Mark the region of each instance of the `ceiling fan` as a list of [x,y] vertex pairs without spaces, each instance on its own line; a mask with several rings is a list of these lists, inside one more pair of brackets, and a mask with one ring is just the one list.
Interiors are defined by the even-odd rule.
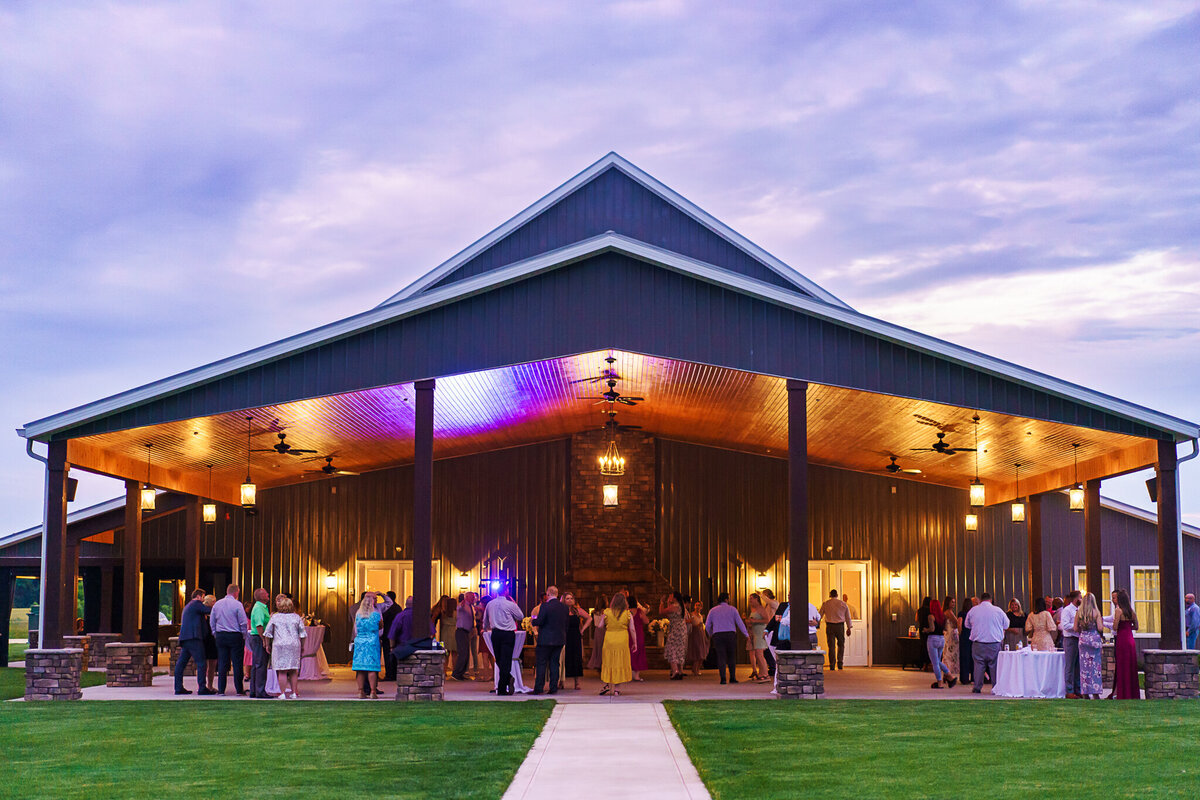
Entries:
[[607,378],[608,391],[603,392],[600,396],[595,396],[577,397],[576,399],[583,400],[596,400],[597,404],[605,402],[612,403],[619,403],[629,406],[635,406],[640,402],[644,402],[645,398],[641,397],[628,396],[624,396],[617,392],[616,387],[617,380],[614,378]]
[[[359,473],[352,471],[341,469],[333,465],[332,462],[335,456],[327,456],[322,459],[326,462],[324,466],[318,469],[306,471],[305,475],[310,475],[323,474],[327,476],[340,475],[358,475]],[[311,461],[322,460],[319,458],[305,459]]]
[[954,433],[958,432],[958,423],[945,424],[941,423],[934,419],[918,414],[912,414],[919,424],[925,425],[936,428],[938,430],[945,433]]
[[922,470],[910,468],[902,468],[896,463],[898,457],[894,455],[889,455],[890,463],[883,468],[875,471],[885,471],[892,474],[922,474]]
[[912,451],[935,452],[945,455],[953,455],[964,452],[975,452],[976,448],[958,447],[953,447],[944,441],[945,431],[939,431],[935,442],[929,448],[910,448]]
[[252,450],[251,452],[274,452],[283,455],[304,455],[317,453],[317,450],[294,448],[286,442],[286,433],[281,432],[277,434],[279,439],[278,443],[269,448]]
[[608,420],[604,424],[603,429],[613,436],[619,431],[628,430],[639,430],[643,427],[639,425],[628,425],[618,423],[616,419],[616,411],[615,406],[610,406],[609,410],[603,412],[608,416]]
[[610,356],[604,359],[608,365],[599,375],[575,380],[569,383],[575,384],[588,382],[593,383],[608,380],[621,380],[622,378],[615,370],[614,365],[616,362],[616,357]]

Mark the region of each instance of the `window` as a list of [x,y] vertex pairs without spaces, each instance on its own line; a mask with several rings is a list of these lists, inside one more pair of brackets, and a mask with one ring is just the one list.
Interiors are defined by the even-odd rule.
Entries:
[[[1112,588],[1114,583],[1114,568],[1110,566],[1102,566],[1101,583],[1101,589],[1096,598],[1101,606],[1101,614],[1106,617],[1111,617],[1113,613],[1111,599]],[[1080,591],[1086,594],[1089,590],[1087,586],[1087,580],[1086,567],[1081,565],[1075,565],[1076,585]]]
[[1159,569],[1155,566],[1132,566],[1131,571],[1131,602],[1139,624],[1139,628],[1135,635],[1158,636],[1161,631],[1161,608],[1159,582]]

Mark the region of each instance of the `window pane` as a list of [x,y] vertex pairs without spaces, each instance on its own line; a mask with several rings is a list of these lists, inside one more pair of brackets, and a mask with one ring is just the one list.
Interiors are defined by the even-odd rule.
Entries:
[[[1111,616],[1113,612],[1111,599],[1112,585],[1112,575],[1110,569],[1104,568],[1101,574],[1101,592],[1097,599],[1100,604],[1102,616]],[[1077,577],[1077,585],[1080,591],[1086,594],[1087,590],[1086,568],[1080,567],[1076,569]]]
[[1133,577],[1133,605],[1139,621],[1139,633],[1160,634],[1161,614],[1161,609],[1159,583],[1159,571],[1155,569],[1135,569]]

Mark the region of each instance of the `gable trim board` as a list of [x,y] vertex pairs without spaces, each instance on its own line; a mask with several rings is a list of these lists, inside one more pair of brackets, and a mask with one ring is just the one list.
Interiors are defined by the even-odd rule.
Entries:
[[923,352],[1028,387],[1038,389],[1066,400],[1129,419],[1171,435],[1177,442],[1200,438],[1200,426],[868,316],[781,289],[618,234],[608,233],[396,302],[267,345],[26,424],[17,434],[29,439],[47,440],[61,431],[168,396],[229,375],[311,349],[366,330],[505,286],[603,253],[614,252],[723,288]]
[[527,224],[608,170],[615,169],[661,198],[721,238],[729,242],[803,292],[833,306],[849,309],[848,305],[782,261],[720,221],[616,153],[611,152],[498,227],[383,302],[380,307],[406,300],[425,291]]

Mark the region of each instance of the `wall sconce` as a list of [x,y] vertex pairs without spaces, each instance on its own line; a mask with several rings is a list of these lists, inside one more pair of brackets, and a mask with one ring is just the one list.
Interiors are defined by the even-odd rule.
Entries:
[[893,572],[890,577],[890,590],[895,593],[902,591],[903,585],[903,580],[899,574]]
[[466,593],[470,588],[470,581],[469,574],[465,571],[460,573],[458,580],[458,588],[459,592]]
[[608,507],[614,507],[618,506],[618,486],[614,484],[606,484],[602,486],[603,496],[603,506]]
[[757,572],[755,585],[757,591],[762,591],[769,588],[769,583],[766,574],[762,572]]
[[325,579],[325,588],[329,591],[334,591],[337,587],[337,575],[333,572],[329,572]]
[[978,515],[970,513],[965,516],[965,529],[968,531],[973,532],[978,530]]
[[202,507],[202,519],[204,523],[215,523],[217,510],[215,503],[205,503]]

